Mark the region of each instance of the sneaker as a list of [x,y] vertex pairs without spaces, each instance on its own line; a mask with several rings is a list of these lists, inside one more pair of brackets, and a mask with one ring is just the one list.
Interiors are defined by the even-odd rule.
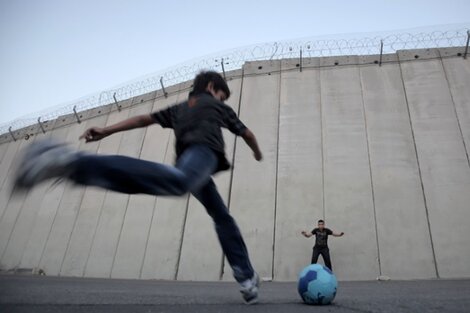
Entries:
[[50,139],[45,139],[33,143],[25,149],[15,172],[14,185],[14,191],[24,191],[48,179],[56,177],[65,177],[69,175],[71,171],[69,166],[77,157],[77,153],[64,144],[55,141]]
[[260,281],[259,277],[257,273],[254,273],[253,277],[252,278],[245,281],[240,284],[241,286],[240,291],[244,300],[246,304],[254,304],[258,303],[258,292]]

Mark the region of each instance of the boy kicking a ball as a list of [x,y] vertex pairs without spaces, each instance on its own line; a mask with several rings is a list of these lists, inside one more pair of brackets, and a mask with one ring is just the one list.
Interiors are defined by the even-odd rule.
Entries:
[[136,116],[105,128],[91,127],[80,138],[88,142],[101,140],[114,133],[141,127],[146,127],[156,123],[165,128],[173,128],[176,139],[176,166],[172,166],[118,155],[101,156],[72,150],[66,145],[49,140],[43,140],[32,144],[26,150],[16,173],[14,187],[16,191],[26,190],[43,181],[52,178],[65,178],[81,185],[96,186],[122,193],[131,194],[144,193],[158,196],[183,195],[189,192],[202,203],[213,220],[218,239],[232,269],[234,277],[239,284],[244,301],[248,304],[257,303],[258,297],[259,277],[252,267],[243,238],[235,221],[228,211],[211,177],[215,173],[229,169],[230,165],[225,155],[224,144],[221,127],[227,128],[236,135],[241,136],[252,150],[257,161],[261,161],[262,155],[255,136],[238,118],[236,114],[224,101],[230,97],[230,91],[222,76],[215,72],[207,71],[197,75],[194,81],[194,87],[187,100],[151,114]]

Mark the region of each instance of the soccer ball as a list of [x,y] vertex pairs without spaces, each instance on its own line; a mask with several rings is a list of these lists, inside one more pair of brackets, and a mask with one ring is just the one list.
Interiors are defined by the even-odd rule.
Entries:
[[320,264],[311,264],[303,269],[299,274],[298,291],[301,297],[306,304],[329,304],[335,298],[337,290],[337,280],[335,275],[326,267]]

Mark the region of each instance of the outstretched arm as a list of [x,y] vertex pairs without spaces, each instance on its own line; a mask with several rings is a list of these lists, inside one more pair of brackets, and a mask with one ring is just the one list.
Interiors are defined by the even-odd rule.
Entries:
[[307,238],[311,238],[310,237],[314,235],[311,233],[305,232],[307,231],[302,231],[301,234]]
[[344,235],[344,232],[338,233],[333,232],[332,235],[332,236],[336,237],[340,237]]
[[132,129],[136,128],[145,127],[155,123],[155,121],[150,114],[144,115],[139,115],[122,121],[104,128],[96,127],[92,127],[86,130],[78,139],[85,139],[86,142],[98,141],[114,133],[118,132]]
[[241,135],[244,140],[249,147],[250,147],[254,154],[254,156],[257,161],[261,161],[262,159],[262,154],[258,145],[255,135],[247,128],[246,129],[242,135]]

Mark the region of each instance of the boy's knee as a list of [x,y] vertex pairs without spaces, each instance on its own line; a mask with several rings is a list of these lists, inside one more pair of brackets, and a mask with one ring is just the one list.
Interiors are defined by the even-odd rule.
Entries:
[[182,187],[177,187],[179,188],[175,188],[173,194],[176,196],[182,196],[186,194],[187,192],[188,194],[188,190]]
[[182,196],[186,194],[190,191],[190,187],[185,176],[184,175],[180,175],[175,182],[173,190],[173,194],[177,196]]

